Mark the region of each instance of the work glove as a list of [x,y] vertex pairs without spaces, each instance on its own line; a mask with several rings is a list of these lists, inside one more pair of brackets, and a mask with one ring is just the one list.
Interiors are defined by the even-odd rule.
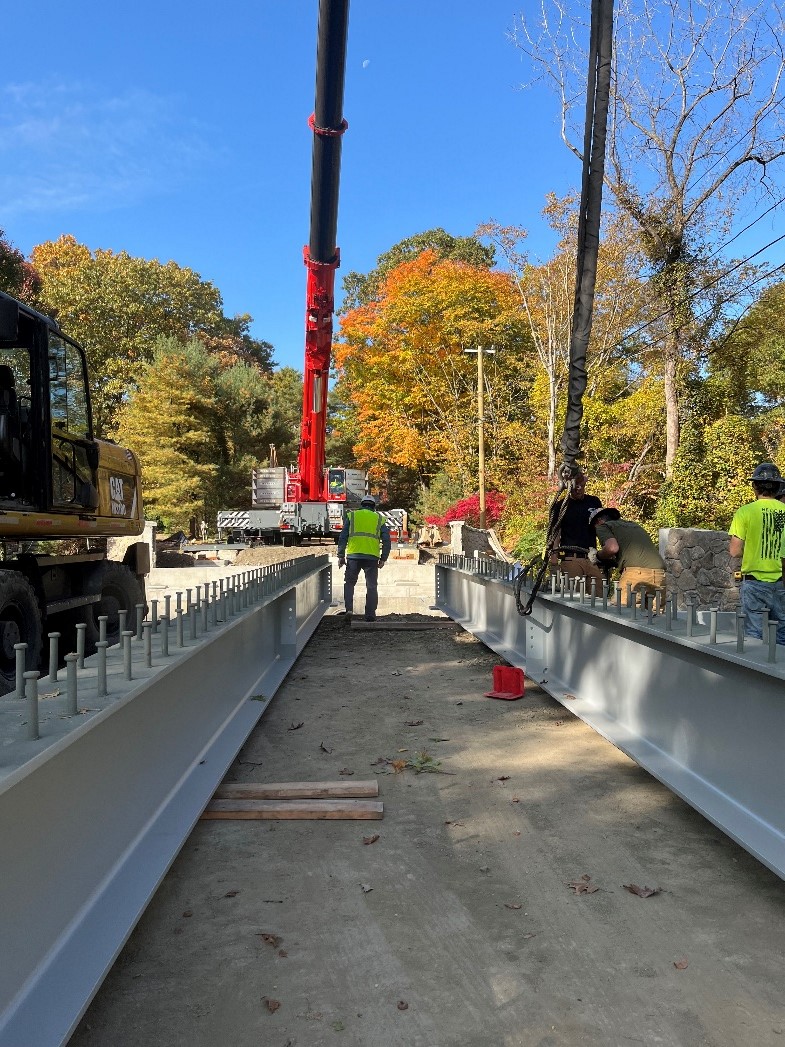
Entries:
[[598,564],[598,556],[596,548],[590,548],[588,551],[588,560],[593,564]]
[[345,559],[343,556],[339,556],[338,559],[338,565],[339,569],[340,569],[344,568],[345,564]]
[[378,568],[380,569],[385,565],[386,561],[387,560],[382,559],[378,559]]

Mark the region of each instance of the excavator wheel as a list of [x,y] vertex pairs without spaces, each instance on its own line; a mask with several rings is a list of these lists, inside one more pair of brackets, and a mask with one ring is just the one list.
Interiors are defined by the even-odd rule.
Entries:
[[16,678],[16,655],[14,643],[27,643],[26,662],[26,672],[40,669],[43,640],[42,612],[35,592],[25,576],[16,571],[0,570],[0,695],[14,690]]
[[106,560],[97,565],[87,584],[87,591],[100,594],[101,600],[87,608],[86,621],[86,644],[89,650],[93,650],[99,637],[99,626],[98,617],[107,615],[107,639],[111,645],[120,642],[119,610],[127,610],[125,629],[136,630],[136,606],[146,604],[142,588],[133,572],[125,564]]

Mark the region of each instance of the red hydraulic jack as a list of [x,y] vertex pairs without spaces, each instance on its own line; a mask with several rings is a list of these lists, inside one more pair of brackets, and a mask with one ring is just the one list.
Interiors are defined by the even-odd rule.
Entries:
[[514,667],[497,665],[493,670],[493,690],[485,693],[487,697],[509,700],[518,699],[524,697],[524,673],[522,669]]

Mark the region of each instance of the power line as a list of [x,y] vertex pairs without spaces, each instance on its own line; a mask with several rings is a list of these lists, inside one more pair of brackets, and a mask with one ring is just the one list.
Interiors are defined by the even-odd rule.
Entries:
[[[747,257],[739,261],[730,268],[700,288],[686,296],[687,303],[692,301],[723,280],[736,270],[781,241],[785,240],[785,233]],[[666,309],[630,332],[624,337],[628,339],[634,337],[668,315],[671,309]],[[748,285],[750,287],[761,280],[766,279],[784,267],[779,266],[772,270],[769,270]],[[721,304],[727,304],[735,295],[725,299]]]
[[[708,350],[711,353],[719,351],[732,336],[741,321],[750,310],[755,303],[750,302],[744,308],[737,318],[736,317],[730,329],[719,343]],[[748,291],[757,283],[769,278],[776,273],[781,271],[785,272],[785,262],[766,273],[759,276],[740,289],[740,293]]]
[[713,253],[709,255],[707,261],[715,257],[727,248],[731,243],[750,229],[772,211],[785,202],[785,197],[782,197],[760,215],[756,217],[753,221],[733,235],[731,238],[717,248]]

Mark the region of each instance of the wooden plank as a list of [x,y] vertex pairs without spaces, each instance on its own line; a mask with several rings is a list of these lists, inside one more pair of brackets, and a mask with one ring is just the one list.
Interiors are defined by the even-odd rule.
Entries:
[[211,801],[201,816],[202,819],[228,819],[285,820],[296,819],[339,820],[374,820],[383,818],[383,803],[379,801],[344,799],[262,800],[221,799]]
[[382,618],[373,622],[367,622],[363,620],[353,620],[350,627],[354,630],[389,631],[419,631],[451,628],[459,625],[452,620],[437,620],[433,622],[412,623],[408,622],[389,622]]
[[315,782],[263,783],[245,782],[224,783],[214,792],[214,799],[284,799],[377,797],[379,793],[378,781],[341,781]]

